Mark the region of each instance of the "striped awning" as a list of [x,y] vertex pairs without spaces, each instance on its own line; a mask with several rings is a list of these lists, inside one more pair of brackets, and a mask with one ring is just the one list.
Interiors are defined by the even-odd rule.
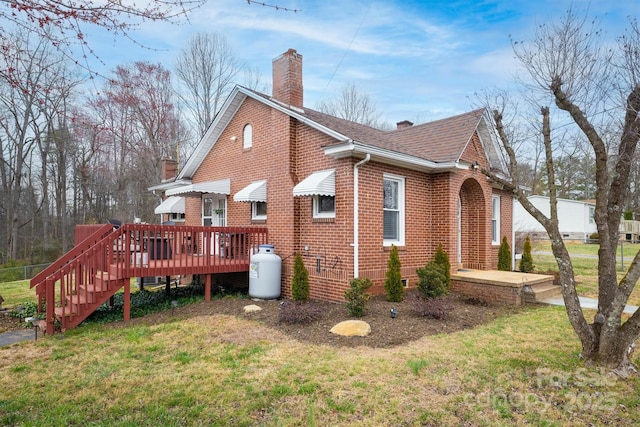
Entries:
[[267,202],[267,180],[262,180],[253,182],[235,194],[233,198],[236,202]]
[[199,196],[202,194],[219,194],[230,195],[230,178],[221,180],[201,182],[175,188],[166,191],[166,196],[173,196],[177,195],[188,196]]
[[293,192],[293,196],[313,196],[318,195],[331,196],[335,196],[335,169],[329,169],[331,170],[326,170],[315,172],[310,175],[294,187]]
[[171,196],[166,199],[159,205],[154,210],[155,214],[183,213],[185,213],[185,198],[178,196]]

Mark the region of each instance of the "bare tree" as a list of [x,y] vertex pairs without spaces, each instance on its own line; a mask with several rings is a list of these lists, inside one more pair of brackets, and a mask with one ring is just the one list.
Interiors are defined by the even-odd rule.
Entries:
[[379,112],[374,102],[368,94],[361,92],[353,83],[344,85],[336,97],[328,100],[319,102],[316,107],[318,111],[358,123],[372,127],[382,129],[390,127],[380,119],[383,113]]
[[[176,152],[178,142],[183,139],[183,128],[175,109],[170,73],[159,64],[137,62],[128,66],[117,67],[101,94],[94,97],[89,103],[93,117],[85,129],[89,167],[96,166],[88,172],[94,174],[93,188],[98,189],[96,202],[104,197],[112,207],[105,213],[124,219],[132,220],[134,216],[149,221],[153,219],[154,198],[146,189],[160,180],[160,162],[163,157],[171,156]],[[98,209],[99,220],[106,221],[104,209]],[[101,149],[95,151],[95,141]],[[89,185],[86,179],[83,185]]]
[[175,73],[184,88],[184,93],[179,95],[183,103],[192,115],[197,131],[198,138],[204,135],[222,103],[233,87],[234,80],[242,68],[239,61],[234,54],[225,37],[214,33],[199,33],[192,36],[187,45],[179,54],[175,64]]
[[[87,41],[87,27],[101,27],[111,32],[115,36],[119,35],[135,41],[131,33],[141,22],[148,21],[155,22],[159,21],[174,22],[188,15],[188,13],[204,4],[207,0],[152,0],[140,3],[111,0],[102,2],[90,1],[77,2],[72,0],[49,1],[41,0],[0,0],[0,54],[10,63],[12,58],[20,58],[19,51],[15,50],[11,38],[11,34],[6,34],[10,27],[21,29],[31,34],[48,40],[63,54],[74,57],[69,48],[79,46],[83,52],[81,56],[75,58],[76,62],[88,69],[88,56],[98,57]],[[11,73],[10,67],[3,68],[5,73]]]
[[[545,165],[551,202],[550,217],[545,216],[530,203],[519,186],[517,171],[519,164],[505,124],[510,113],[500,106],[494,106],[493,116],[499,137],[507,153],[514,181],[507,181],[488,170],[483,172],[501,183],[512,192],[526,210],[542,224],[550,236],[553,252],[558,264],[564,300],[569,320],[582,344],[582,356],[589,362],[605,365],[624,376],[637,371],[629,357],[640,334],[640,310],[625,321],[622,316],[624,307],[640,276],[640,252],[636,254],[623,278],[618,282],[616,272],[616,252],[619,236],[619,226],[628,195],[632,164],[640,138],[640,32],[637,21],[631,21],[629,29],[614,48],[601,41],[596,21],[590,23],[571,10],[556,24],[540,26],[530,42],[513,42],[515,54],[530,76],[532,84],[529,88],[537,94],[537,108],[541,115],[540,132],[545,150]],[[600,238],[598,269],[598,310],[592,322],[588,321],[580,305],[572,262],[558,227],[556,175],[558,171],[554,150],[554,134],[560,130],[551,123],[555,113],[567,116],[590,146],[595,160],[595,175],[596,197],[595,220]],[[614,123],[620,128],[617,141],[605,139],[611,134],[606,130]]]
[[[13,62],[6,64],[11,73],[0,73],[0,171],[5,207],[3,222],[7,228],[6,239],[6,248],[8,257],[14,259],[18,256],[19,230],[35,220],[42,206],[49,207],[49,184],[47,174],[49,155],[49,147],[45,140],[48,133],[64,113],[63,105],[78,82],[70,76],[66,61],[58,54],[48,40],[25,32],[20,32],[12,36],[15,51],[20,52],[20,57],[13,58]],[[39,237],[45,236],[45,244],[48,233],[39,232]],[[47,216],[44,221],[45,226],[49,220]],[[27,200],[31,205],[26,207]]]

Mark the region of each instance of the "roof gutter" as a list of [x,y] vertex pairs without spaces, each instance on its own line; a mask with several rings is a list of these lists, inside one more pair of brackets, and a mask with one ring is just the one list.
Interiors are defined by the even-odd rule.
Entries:
[[360,143],[350,140],[345,142],[324,147],[324,154],[332,157],[338,159],[359,155],[370,156],[370,158],[377,162],[394,165],[410,169],[428,173],[452,171],[458,169],[467,169],[471,166],[465,162],[456,161],[436,162],[415,156]]
[[354,165],[354,200],[353,204],[354,208],[354,234],[353,232],[354,240],[353,244],[354,252],[354,266],[353,270],[354,278],[359,278],[359,168],[366,163],[370,161],[371,157],[370,153],[366,153],[365,158]]

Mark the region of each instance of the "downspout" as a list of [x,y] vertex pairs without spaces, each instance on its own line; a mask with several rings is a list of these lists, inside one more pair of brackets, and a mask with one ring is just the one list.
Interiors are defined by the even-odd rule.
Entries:
[[515,233],[515,218],[514,214],[516,201],[515,197],[512,197],[512,211],[511,215],[512,219],[512,245],[511,243],[512,250],[511,252],[512,264],[511,268],[513,272],[514,271],[516,270],[516,262]]
[[359,167],[370,161],[370,154],[367,152],[365,158],[354,165],[354,213],[354,241],[353,245],[354,251],[354,266],[353,270],[354,278],[359,278],[359,177]]

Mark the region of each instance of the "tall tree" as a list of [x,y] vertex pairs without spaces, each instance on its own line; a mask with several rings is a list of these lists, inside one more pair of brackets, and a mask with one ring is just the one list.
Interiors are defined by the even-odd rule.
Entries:
[[[540,26],[529,42],[513,42],[515,54],[531,78],[530,90],[535,92],[541,120],[540,130],[545,150],[545,164],[551,202],[550,216],[546,217],[529,202],[519,185],[517,171],[519,166],[505,123],[509,123],[512,113],[499,106],[494,106],[493,115],[500,140],[506,150],[514,181],[509,182],[487,170],[483,172],[509,189],[527,211],[543,225],[550,237],[553,252],[558,264],[564,300],[569,320],[582,344],[582,355],[587,361],[608,366],[623,376],[637,371],[630,358],[634,343],[640,335],[640,310],[625,321],[622,316],[624,307],[640,276],[640,251],[636,254],[623,278],[618,283],[616,271],[616,250],[619,238],[618,229],[629,192],[632,165],[640,138],[640,31],[637,20],[630,21],[630,27],[614,47],[602,41],[596,20],[592,22],[570,10],[559,22]],[[556,175],[559,169],[554,154],[554,135],[564,129],[553,128],[552,116],[566,114],[590,146],[595,160],[595,220],[600,238],[598,269],[598,311],[591,323],[586,317],[579,302],[572,262],[558,227]],[[609,132],[610,126],[618,126],[619,132]],[[606,138],[618,134],[618,140]]]
[[374,102],[368,94],[360,91],[355,84],[351,83],[343,86],[337,96],[328,100],[319,102],[316,107],[318,111],[368,126],[382,129],[390,127],[381,120],[382,113],[377,108]]
[[185,48],[181,50],[175,63],[175,72],[184,89],[180,97],[189,112],[193,115],[198,135],[198,139],[204,135],[224,100],[233,87],[235,79],[242,68],[225,37],[215,33],[198,33],[191,37]]
[[[103,147],[100,151],[88,151],[93,155],[97,155],[100,160],[100,167],[93,172],[102,177],[94,183],[106,182],[110,183],[106,198],[111,200],[112,207],[107,214],[127,220],[139,217],[147,221],[153,221],[153,209],[157,201],[146,189],[160,180],[160,162],[163,157],[172,157],[176,151],[178,142],[184,138],[184,131],[175,108],[170,72],[160,65],[146,62],[136,62],[127,66],[120,66],[115,69],[113,77],[107,82],[103,92],[89,101],[97,125],[92,125],[86,130],[95,129],[87,134],[90,138],[98,137]],[[97,219],[103,221],[109,218],[102,217]]]
[[[2,222],[7,229],[3,246],[9,258],[15,259],[18,255],[20,229],[35,220],[42,206],[48,209],[51,205],[48,200],[49,182],[47,175],[49,164],[49,149],[46,137],[48,133],[64,113],[61,106],[67,100],[73,88],[79,82],[72,78],[65,61],[55,50],[48,39],[24,32],[19,32],[12,35],[13,48],[21,55],[12,58],[13,62],[6,64],[6,72],[0,72],[0,174],[3,193],[4,217]],[[24,206],[28,202],[30,207]],[[43,233],[36,233],[41,237]]]

